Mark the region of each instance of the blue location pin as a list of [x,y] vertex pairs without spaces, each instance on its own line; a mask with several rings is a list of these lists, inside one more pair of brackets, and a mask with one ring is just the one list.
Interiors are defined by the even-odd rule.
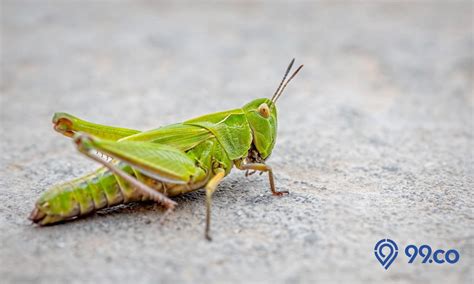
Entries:
[[393,263],[398,254],[398,248],[395,242],[389,239],[382,239],[375,245],[374,252],[377,259],[386,270],[390,267],[389,266]]

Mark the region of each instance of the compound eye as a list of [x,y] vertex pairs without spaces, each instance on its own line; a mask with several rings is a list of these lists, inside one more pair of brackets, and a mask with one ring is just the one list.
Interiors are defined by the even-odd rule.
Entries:
[[267,118],[270,116],[270,111],[268,105],[265,103],[263,103],[259,106],[258,111],[259,113],[262,117]]

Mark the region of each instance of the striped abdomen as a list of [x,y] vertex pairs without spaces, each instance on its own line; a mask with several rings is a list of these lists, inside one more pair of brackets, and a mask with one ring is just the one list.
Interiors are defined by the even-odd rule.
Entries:
[[[35,208],[30,216],[31,220],[41,225],[45,225],[71,219],[100,209],[134,201],[140,201],[151,200],[150,197],[142,194],[105,168],[100,168],[99,170],[83,177],[55,186],[44,193],[37,202]],[[170,184],[165,184],[143,176],[139,178],[153,188],[168,195],[176,195],[196,188],[197,186]],[[135,173],[131,167],[124,165],[119,165],[120,168],[134,177],[136,177]]]

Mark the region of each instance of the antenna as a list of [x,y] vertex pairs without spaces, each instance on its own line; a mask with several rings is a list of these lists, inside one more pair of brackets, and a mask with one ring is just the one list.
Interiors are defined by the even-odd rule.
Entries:
[[288,66],[283,78],[275,92],[272,97],[271,100],[273,102],[275,97],[276,97],[279,92],[280,89],[284,82],[292,67],[294,63],[295,59],[293,58]]
[[[301,70],[304,65],[300,65],[296,70],[290,77],[282,87],[281,89],[275,97],[275,94],[272,98],[272,103],[276,103],[276,102],[283,92],[283,91],[291,80],[295,77],[297,73]],[[286,77],[287,73],[286,75],[285,73],[285,79]],[[294,59],[292,62],[293,63]],[[290,65],[291,67],[291,64]]]

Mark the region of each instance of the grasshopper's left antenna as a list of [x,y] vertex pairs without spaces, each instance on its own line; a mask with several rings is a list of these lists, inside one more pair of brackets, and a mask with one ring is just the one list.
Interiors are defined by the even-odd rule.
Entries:
[[276,103],[276,102],[283,92],[283,91],[291,80],[292,80],[301,69],[304,65],[300,65],[296,70],[284,84],[284,82],[291,69],[292,66],[295,60],[294,58],[293,58],[289,65],[281,82],[274,95],[273,95],[271,100],[272,104]]
[[276,97],[279,92],[279,91],[283,84],[293,65],[295,60],[295,58],[293,58],[288,66],[283,78],[275,92],[272,97],[271,100],[273,102],[275,97]]

